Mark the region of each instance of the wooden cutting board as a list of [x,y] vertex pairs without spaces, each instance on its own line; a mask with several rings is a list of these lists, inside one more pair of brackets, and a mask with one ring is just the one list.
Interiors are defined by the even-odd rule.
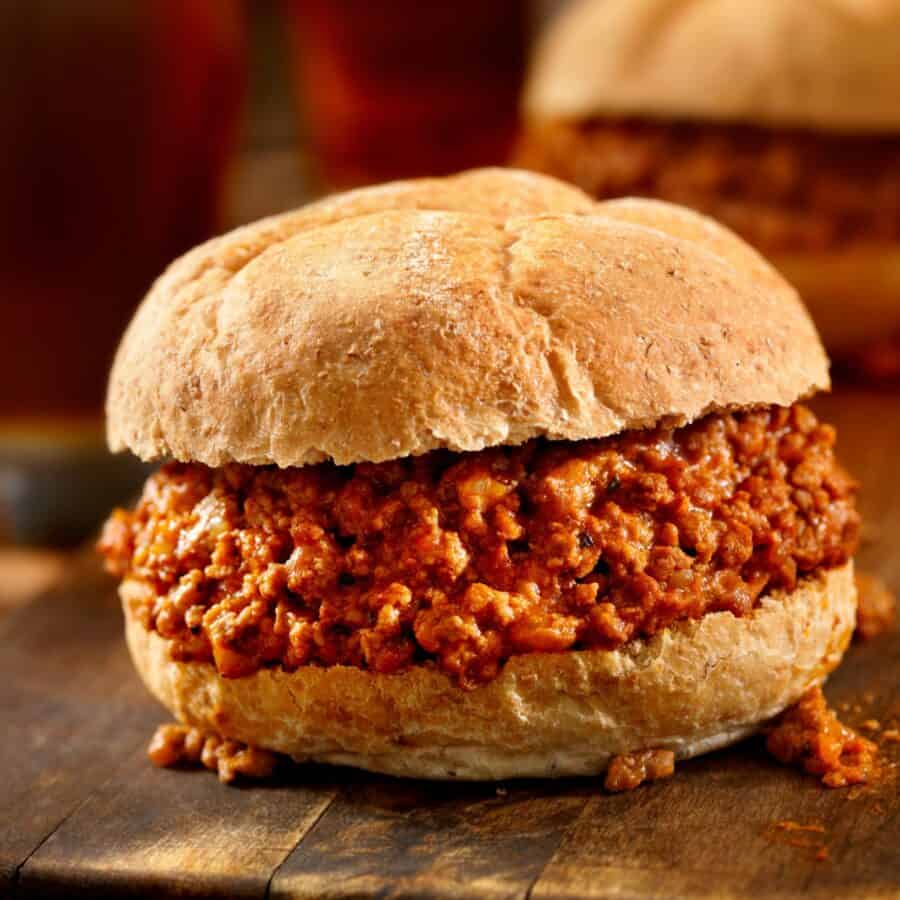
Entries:
[[[146,741],[164,714],[142,689],[127,660],[113,585],[92,569],[73,573],[65,585],[0,620],[0,711],[4,730],[0,750],[0,896],[118,897],[423,898],[618,898],[900,898],[900,780],[890,779],[865,790],[826,791],[811,778],[780,766],[766,756],[758,739],[680,766],[674,778],[621,795],[604,795],[599,778],[486,785],[416,783],[322,767],[287,767],[273,782],[226,788],[207,772],[158,771],[145,760]],[[868,522],[859,564],[900,590],[900,397],[846,391],[817,404],[839,427],[841,456],[865,482],[861,503]],[[874,718],[886,726],[900,720],[900,637],[896,632],[854,647],[826,691],[834,703],[849,705],[844,718],[853,726]],[[775,824],[788,820],[822,830],[782,831]],[[884,746],[888,760],[900,759],[900,745]]]

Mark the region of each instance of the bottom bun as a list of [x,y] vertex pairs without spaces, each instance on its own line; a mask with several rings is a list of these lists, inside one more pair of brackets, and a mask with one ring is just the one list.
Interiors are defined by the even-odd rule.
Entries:
[[633,641],[618,650],[528,654],[511,658],[494,681],[472,691],[463,691],[435,668],[420,666],[396,675],[382,675],[351,667],[304,667],[291,673],[271,668],[237,679],[222,679],[211,663],[172,661],[166,639],[145,629],[130,613],[130,602],[148,589],[128,580],[121,586],[128,644],[137,669],[150,690],[181,722],[302,760],[342,764],[399,776],[473,780],[601,774],[614,755],[650,748],[667,748],[683,759],[730,744],[747,735],[824,680],[840,661],[855,626],[856,596],[852,563],[805,579],[792,593],[766,598],[752,614],[741,619],[723,611],[678,624],[645,641]]
[[769,254],[770,260],[800,293],[814,320],[824,343],[832,354],[845,354],[895,333],[900,335],[900,244],[869,246],[860,245],[846,250],[787,255]]

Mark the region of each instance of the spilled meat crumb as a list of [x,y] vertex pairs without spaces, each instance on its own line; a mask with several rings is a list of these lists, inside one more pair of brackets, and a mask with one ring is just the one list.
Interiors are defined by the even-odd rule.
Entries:
[[604,784],[606,790],[612,792],[620,792],[633,790],[645,782],[671,777],[675,768],[674,752],[667,750],[651,749],[614,757],[607,771]]
[[217,772],[220,782],[231,783],[239,775],[252,778],[264,778],[271,775],[277,765],[277,757],[274,753],[204,732],[199,729],[178,724],[164,724],[157,729],[148,748],[148,756],[157,767],[169,767],[201,764],[209,770]]
[[829,853],[825,840],[826,830],[823,824],[817,823],[804,824],[793,820],[781,820],[774,823],[764,832],[764,836],[775,842],[806,851],[811,851],[813,860],[822,862],[828,859]]
[[807,772],[820,778],[823,784],[832,788],[868,783],[877,772],[877,747],[873,742],[861,737],[841,723],[828,705],[820,688],[812,688],[798,702],[783,713],[769,730],[766,741],[766,749],[783,764],[800,766]]

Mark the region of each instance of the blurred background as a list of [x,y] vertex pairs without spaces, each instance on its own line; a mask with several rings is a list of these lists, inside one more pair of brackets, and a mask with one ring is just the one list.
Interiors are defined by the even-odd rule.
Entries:
[[0,0],[0,57],[4,87],[0,98],[0,546],[69,546],[87,537],[115,503],[125,501],[145,477],[145,467],[126,455],[113,458],[103,449],[102,408],[105,380],[115,346],[134,309],[152,281],[172,259],[203,239],[241,223],[300,204],[328,190],[404,176],[445,173],[475,165],[503,162],[509,155],[529,41],[559,4],[518,0],[463,0],[437,5],[408,0],[70,0]]

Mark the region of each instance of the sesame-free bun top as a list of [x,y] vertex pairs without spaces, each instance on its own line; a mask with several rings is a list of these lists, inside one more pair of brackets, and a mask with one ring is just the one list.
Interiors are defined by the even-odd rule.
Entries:
[[525,115],[534,120],[621,116],[725,121],[848,132],[888,132],[900,130],[900,0],[579,0],[566,9],[538,45],[524,99]]
[[553,439],[591,439],[667,421],[686,423],[710,411],[774,404],[785,405],[828,385],[827,360],[814,328],[794,290],[756,253],[730,232],[700,215],[658,201],[626,200],[595,204],[584,194],[551,178],[509,170],[477,170],[450,178],[408,181],[342,194],[211,240],[175,262],[154,285],[126,332],[114,362],[107,401],[109,443],[114,450],[130,449],[143,459],[170,457],[218,466],[231,461],[286,466],[334,462],[381,461],[443,448],[464,452],[544,436]]

